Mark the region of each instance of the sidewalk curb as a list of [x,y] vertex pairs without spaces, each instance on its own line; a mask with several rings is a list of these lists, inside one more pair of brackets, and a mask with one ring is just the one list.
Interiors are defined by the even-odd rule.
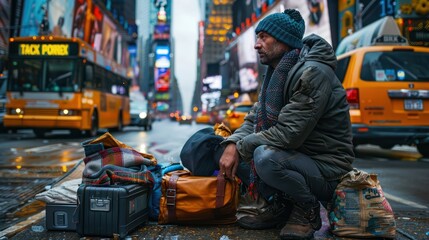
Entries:
[[0,232],[0,238],[4,238],[4,237],[8,238],[13,237],[13,236],[29,227],[30,225],[38,221],[39,221],[45,217],[45,210],[42,211],[30,217],[23,221],[18,223],[15,225],[4,230]]

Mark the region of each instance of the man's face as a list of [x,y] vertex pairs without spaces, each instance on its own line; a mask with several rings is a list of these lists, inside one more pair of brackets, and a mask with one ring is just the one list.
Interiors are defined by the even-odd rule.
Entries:
[[276,40],[276,39],[267,33],[265,32],[260,32],[257,34],[257,38],[256,43],[254,47],[256,49],[260,59],[261,64],[268,65],[269,65],[275,68],[281,59],[283,57],[284,53],[288,51],[288,46],[285,44]]

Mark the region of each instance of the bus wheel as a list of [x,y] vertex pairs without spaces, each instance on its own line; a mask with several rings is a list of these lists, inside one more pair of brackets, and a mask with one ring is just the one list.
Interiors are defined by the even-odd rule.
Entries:
[[417,149],[420,154],[424,157],[429,157],[429,143],[420,143],[418,144],[417,145]]
[[37,138],[44,138],[45,136],[46,130],[42,129],[33,129],[33,131]]
[[122,113],[119,113],[118,122],[118,124],[116,128],[114,129],[119,132],[123,131],[124,126],[123,123],[122,117]]
[[95,137],[97,135],[98,131],[98,118],[96,113],[94,113],[91,118],[91,129],[86,131],[87,136],[91,137]]
[[74,137],[81,137],[82,135],[82,131],[78,129],[74,129],[70,130],[71,135]]

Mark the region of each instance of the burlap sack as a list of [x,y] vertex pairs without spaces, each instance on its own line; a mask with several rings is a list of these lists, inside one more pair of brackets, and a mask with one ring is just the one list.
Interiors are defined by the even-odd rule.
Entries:
[[371,174],[355,169],[344,175],[336,189],[330,209],[329,214],[329,219],[332,233],[338,236],[343,237],[372,238],[395,238],[396,226],[393,210],[384,195],[376,174]]

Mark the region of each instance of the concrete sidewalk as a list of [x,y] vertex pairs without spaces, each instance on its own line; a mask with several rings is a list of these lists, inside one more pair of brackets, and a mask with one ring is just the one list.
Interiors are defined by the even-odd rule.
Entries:
[[[280,229],[258,230],[249,230],[240,228],[237,224],[217,226],[188,226],[166,225],[159,225],[155,222],[150,222],[132,231],[126,239],[152,239],[156,240],[165,239],[219,239],[223,240],[234,239],[279,239],[279,235]],[[60,239],[75,240],[84,239],[108,239],[110,238],[82,237],[73,231],[47,231],[45,223],[45,212],[44,210],[1,232],[0,233],[0,240],[11,239],[15,240]],[[416,240],[429,239],[429,211],[420,210],[422,211],[395,212],[397,228],[396,239],[407,239]],[[322,208],[321,213],[323,224],[322,228],[316,233],[314,239],[347,239],[333,236],[329,230],[329,222],[327,218],[326,210]],[[81,161],[73,170],[58,182],[54,185],[59,185],[64,182],[72,179],[81,178],[84,166]],[[115,240],[120,238],[111,238]]]
[[[154,240],[169,239],[173,240],[182,239],[217,239],[221,240],[234,239],[279,239],[279,235],[280,229],[258,230],[248,230],[240,228],[237,224],[218,226],[188,226],[166,225],[159,225],[155,222],[150,222],[145,225],[141,226],[131,233],[124,239]],[[21,229],[16,229],[17,231],[0,239],[26,240],[65,239],[69,240],[92,239],[108,239],[110,238],[87,237],[81,237],[75,232],[67,231],[46,231],[44,212],[42,212],[22,224]],[[404,216],[397,217],[397,233],[395,239],[406,239],[417,240],[428,239],[429,226],[428,213],[424,215]],[[329,231],[329,224],[326,217],[323,220],[323,228],[316,233],[314,239],[349,239],[345,238],[334,237]],[[111,238],[115,240],[120,238]]]

